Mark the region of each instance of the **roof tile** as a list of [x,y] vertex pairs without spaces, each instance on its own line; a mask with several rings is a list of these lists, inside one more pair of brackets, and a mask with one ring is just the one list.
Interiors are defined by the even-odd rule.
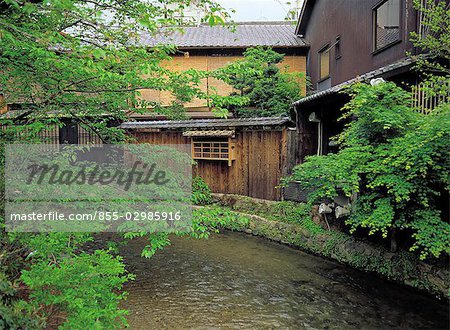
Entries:
[[141,39],[142,43],[149,46],[154,46],[158,44],[172,44],[180,48],[243,48],[257,46],[286,47],[307,47],[306,42],[301,38],[295,35],[295,25],[291,22],[242,22],[235,25],[236,30],[234,32],[228,27],[203,25],[192,27],[184,27],[182,31],[173,31],[169,33],[167,29],[162,29],[160,34],[156,36],[152,36],[148,34],[142,34]]
[[345,88],[355,83],[360,82],[367,82],[372,79],[380,77],[384,73],[385,73],[412,65],[416,59],[414,58],[408,57],[388,65],[366,73],[344,82],[325,90],[318,92],[303,98],[293,103],[294,106],[298,106],[308,104],[308,103],[322,98],[328,95],[335,94],[339,92]]
[[227,119],[212,119],[190,120],[177,120],[155,121],[129,122],[124,123],[119,127],[126,129],[146,129],[150,128],[155,129],[186,129],[209,128],[221,128],[240,127],[263,126],[277,126],[289,123],[289,118],[283,117],[262,117],[260,118],[249,118]]

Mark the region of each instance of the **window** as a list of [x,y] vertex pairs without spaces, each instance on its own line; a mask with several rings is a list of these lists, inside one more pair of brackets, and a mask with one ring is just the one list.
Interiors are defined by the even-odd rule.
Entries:
[[329,45],[327,45],[320,51],[319,52],[319,80],[323,80],[329,77],[330,73],[329,71],[330,57],[330,50]]
[[230,167],[233,159],[235,159],[234,154],[234,149],[235,145],[230,138],[192,138],[192,158],[202,160],[219,160],[228,161]]
[[336,60],[341,58],[341,39],[339,35],[337,38],[336,36],[335,49],[335,58]]
[[387,0],[380,5],[374,9],[374,50],[378,50],[387,46],[399,40],[400,38],[400,0]]

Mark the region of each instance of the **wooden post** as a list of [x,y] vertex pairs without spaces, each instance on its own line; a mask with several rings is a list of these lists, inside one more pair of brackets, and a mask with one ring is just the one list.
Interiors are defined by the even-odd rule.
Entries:
[[6,103],[5,97],[1,94],[0,95],[0,114],[3,114],[7,112],[8,111],[8,107]]

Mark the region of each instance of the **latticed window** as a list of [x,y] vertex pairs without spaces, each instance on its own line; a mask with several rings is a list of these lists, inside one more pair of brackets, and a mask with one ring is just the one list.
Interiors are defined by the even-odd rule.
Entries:
[[233,131],[190,131],[183,134],[185,136],[191,137],[192,157],[193,159],[202,160],[208,160],[227,161],[230,167],[235,157],[235,143],[232,137],[234,133]]
[[193,143],[193,150],[194,154],[193,159],[204,159],[227,160],[230,155],[230,147],[228,141],[224,142],[225,141],[198,141]]

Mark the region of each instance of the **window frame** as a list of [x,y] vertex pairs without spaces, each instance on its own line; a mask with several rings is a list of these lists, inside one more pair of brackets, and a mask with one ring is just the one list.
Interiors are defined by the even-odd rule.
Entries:
[[[319,83],[328,79],[331,77],[330,71],[331,63],[331,56],[330,51],[331,49],[330,44],[329,42],[320,48],[317,54],[318,54],[318,81]],[[323,53],[326,53],[324,52],[328,52],[328,75],[322,77],[322,73],[321,66],[322,62],[321,58]]]
[[377,48],[377,28],[376,30],[377,22],[377,10],[382,6],[390,0],[382,0],[376,4],[372,9],[372,54],[375,55],[401,42],[402,42],[403,24],[403,0],[398,0],[400,5],[399,8],[399,35],[398,39],[387,44],[381,47]]
[[[235,156],[235,144],[234,140],[230,137],[226,138],[216,137],[212,138],[200,137],[191,137],[191,151],[192,159],[197,160],[222,161],[227,161],[229,166],[232,166],[232,161],[236,159]],[[220,150],[216,152],[212,151],[206,152],[203,149],[205,148],[214,149],[216,148]],[[227,157],[212,157],[212,155],[221,155],[226,153]],[[217,147],[212,144],[220,144]],[[199,147],[202,151],[196,151]],[[210,156],[205,156],[206,153],[210,154]],[[226,149],[226,152],[222,151],[222,149]],[[205,147],[205,144],[207,144],[210,146]],[[226,147],[222,146],[226,143]]]
[[337,35],[335,41],[335,48],[334,46],[335,52],[335,60],[342,58],[341,47],[341,35]]

